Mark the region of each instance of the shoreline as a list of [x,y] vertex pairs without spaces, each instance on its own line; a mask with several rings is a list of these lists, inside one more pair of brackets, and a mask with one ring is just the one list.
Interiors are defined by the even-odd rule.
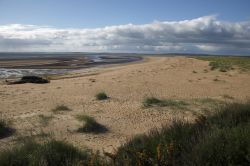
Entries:
[[52,75],[77,72],[83,70],[99,67],[107,66],[112,65],[119,65],[124,64],[131,63],[144,60],[142,56],[116,56],[102,55],[97,56],[87,56],[59,57],[41,58],[19,59],[0,59],[0,79],[12,78],[19,77],[25,75],[41,75],[39,76],[48,75]]

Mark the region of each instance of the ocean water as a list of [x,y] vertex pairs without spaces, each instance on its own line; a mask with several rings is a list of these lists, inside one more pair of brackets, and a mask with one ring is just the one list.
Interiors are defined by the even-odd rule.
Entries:
[[[86,69],[103,65],[112,64],[114,64],[127,63],[141,60],[143,58],[136,56],[125,55],[109,54],[98,54],[76,53],[0,53],[0,62],[1,60],[12,59],[28,59],[43,58],[60,57],[58,58],[67,57],[86,57],[90,60],[89,61],[88,63],[84,64],[82,68],[86,68]],[[47,68],[41,69],[28,69],[4,68],[0,66],[0,79],[13,78],[25,76],[30,75],[34,75],[38,76],[45,75],[62,74],[75,71],[80,69],[45,69]]]

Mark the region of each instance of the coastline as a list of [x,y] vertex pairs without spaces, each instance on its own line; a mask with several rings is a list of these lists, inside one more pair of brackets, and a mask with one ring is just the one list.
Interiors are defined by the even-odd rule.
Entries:
[[134,55],[127,56],[101,55],[90,56],[86,56],[59,57],[61,56],[54,57],[26,58],[0,58],[0,78],[19,77],[25,75],[38,75],[42,76],[53,75],[78,72],[79,70],[105,66],[109,65],[122,64],[130,63],[143,60],[142,56],[132,56]]
[[[250,88],[248,84],[250,80],[249,74],[245,73],[240,73],[235,70],[226,73],[209,70],[208,62],[186,57],[147,57],[142,61],[119,65],[109,65],[84,74],[79,73],[52,79],[49,84],[36,84],[0,85],[1,114],[6,120],[11,120],[14,128],[18,131],[17,135],[29,135],[31,131],[37,138],[42,131],[46,133],[52,133],[52,137],[58,140],[66,140],[74,145],[82,148],[86,147],[95,150],[103,150],[112,152],[129,139],[139,134],[147,133],[154,128],[160,128],[163,124],[167,125],[172,123],[174,119],[183,119],[189,121],[193,121],[199,111],[204,110],[203,105],[209,105],[205,99],[209,102],[218,101],[245,101],[250,98]],[[108,132],[100,135],[76,133],[77,128],[82,125],[75,117],[83,114],[89,115],[108,128]],[[153,108],[143,108],[142,103],[145,97],[153,97],[164,99],[172,99],[188,102],[187,109],[167,107]],[[55,114],[51,111],[58,105],[67,105],[72,111]],[[105,101],[99,101],[95,99],[95,94],[104,91],[110,98]],[[51,117],[50,121],[43,127],[40,116]],[[15,136],[3,139],[5,145],[11,145]],[[224,95],[232,96],[233,100],[223,98]],[[216,77],[220,81],[213,81]],[[202,100],[203,104],[198,103]]]

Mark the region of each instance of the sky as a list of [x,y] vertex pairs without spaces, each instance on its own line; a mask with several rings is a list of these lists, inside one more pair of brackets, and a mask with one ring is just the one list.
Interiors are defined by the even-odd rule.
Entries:
[[239,54],[250,55],[250,0],[38,0],[0,0],[0,52],[36,51],[41,52],[59,51],[99,52],[127,52],[150,53],[197,53],[220,54]]

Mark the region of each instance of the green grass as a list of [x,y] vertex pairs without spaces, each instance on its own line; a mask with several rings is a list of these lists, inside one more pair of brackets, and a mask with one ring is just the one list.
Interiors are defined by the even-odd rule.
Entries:
[[60,105],[56,106],[53,110],[52,108],[52,112],[57,113],[62,112],[64,112],[67,111],[65,112],[70,111],[72,110],[68,107],[64,105]]
[[226,72],[230,70],[232,70],[236,67],[240,69],[242,71],[246,71],[250,70],[250,58],[248,57],[218,57],[213,56],[209,57],[192,57],[201,60],[210,61],[209,65],[211,68],[211,70],[215,70],[217,69],[222,72]]
[[13,134],[14,130],[15,129],[12,129],[7,121],[1,118],[0,119],[0,139],[7,137]]
[[170,99],[160,99],[153,97],[148,97],[150,98],[145,98],[143,102],[143,106],[146,107],[155,106],[164,107],[168,106],[171,107],[175,107],[180,108],[186,105],[187,105],[187,103],[183,101],[181,101]]
[[105,92],[99,92],[101,93],[97,93],[95,97],[96,97],[97,100],[105,100],[109,98]]
[[83,122],[83,126],[78,129],[77,131],[79,132],[92,133],[99,134],[97,133],[102,133],[108,131],[106,127],[96,121],[94,118],[87,115],[79,115],[75,117],[80,121]]
[[231,104],[221,108],[215,115],[208,117],[201,116],[197,118],[196,123],[192,124],[181,121],[177,121],[170,126],[166,126],[159,130],[152,130],[149,134],[136,137],[118,149],[115,161],[117,165],[175,165],[183,166],[204,165],[216,165],[220,166],[225,165],[249,165],[250,161],[250,104]]
[[[80,150],[69,144],[65,142],[52,140],[45,143],[37,143],[33,141],[27,141],[8,150],[2,151],[0,153],[0,165],[3,166],[66,166],[97,165],[101,165],[100,160],[101,158],[96,155],[91,154],[88,150]],[[105,165],[103,160],[102,162],[104,166]]]

